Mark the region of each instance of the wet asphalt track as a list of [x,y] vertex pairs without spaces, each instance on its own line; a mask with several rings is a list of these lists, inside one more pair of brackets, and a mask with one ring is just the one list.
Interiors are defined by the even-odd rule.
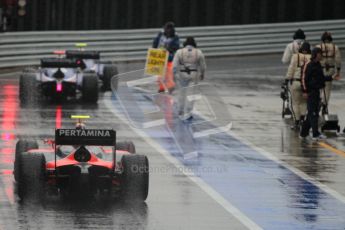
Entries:
[[[0,154],[0,229],[212,229],[240,229],[260,227],[266,229],[345,229],[345,224],[343,220],[344,212],[345,182],[343,178],[345,171],[345,138],[341,135],[329,134],[330,138],[321,144],[308,141],[301,141],[295,131],[290,129],[290,119],[281,120],[280,82],[287,68],[279,63],[280,56],[270,55],[263,58],[258,56],[252,57],[209,59],[207,78],[216,88],[231,115],[232,127],[230,134],[216,134],[193,141],[200,155],[190,161],[183,158],[169,135],[176,135],[177,129],[185,127],[174,119],[168,124],[173,125],[170,133],[163,129],[136,130],[127,125],[120,108],[112,96],[108,94],[101,94],[97,106],[83,105],[73,102],[59,106],[47,104],[33,108],[20,108],[18,98],[18,74],[2,74],[0,80],[0,113],[1,131]],[[93,118],[87,122],[89,128],[113,128],[117,130],[119,140],[133,139],[138,152],[149,156],[151,173],[149,196],[145,204],[133,206],[123,206],[120,202],[96,199],[85,201],[68,202],[53,198],[42,205],[20,204],[15,196],[12,172],[15,142],[19,137],[30,136],[40,139],[53,135],[54,127],[73,127],[73,122],[69,117],[73,114],[89,114]],[[345,124],[345,109],[343,97],[344,80],[336,83],[334,92],[332,96],[330,110],[338,114],[342,129]],[[142,68],[141,63],[131,65],[126,63],[118,67],[121,72]],[[179,171],[183,167],[192,168],[193,175],[186,169]],[[297,176],[291,170],[297,172]]]

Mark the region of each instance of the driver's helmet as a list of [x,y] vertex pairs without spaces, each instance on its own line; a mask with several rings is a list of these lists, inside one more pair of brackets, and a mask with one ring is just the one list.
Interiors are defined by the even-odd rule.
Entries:
[[64,74],[59,67],[58,69],[53,75],[54,78],[59,79],[63,79],[65,75]]
[[76,127],[74,128],[79,129],[85,129],[85,127],[86,127],[84,123],[80,121],[79,120],[76,124]]
[[[85,125],[81,120],[78,120],[77,124],[76,122],[76,127],[74,128],[79,129],[85,129],[86,126]],[[80,146],[78,145],[73,145],[74,149],[78,149]]]

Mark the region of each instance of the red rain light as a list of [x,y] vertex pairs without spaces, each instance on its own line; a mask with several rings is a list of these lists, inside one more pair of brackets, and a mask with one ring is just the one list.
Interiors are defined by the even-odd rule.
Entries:
[[56,86],[56,91],[58,92],[62,92],[63,89],[62,84],[63,83],[57,83]]
[[18,103],[17,103],[16,99],[18,88],[11,85],[4,85],[2,90],[5,98],[4,97],[3,102],[1,106],[6,110],[6,112],[2,114],[2,120],[1,126],[4,132],[1,136],[1,139],[6,141],[13,140],[16,138],[13,132],[15,128],[15,122],[17,115],[17,107]]
[[1,139],[6,141],[13,140],[15,139],[15,135],[12,133],[4,133],[1,135]]
[[13,174],[13,170],[2,170],[2,174],[5,175],[12,175]]
[[15,149],[13,148],[4,148],[0,149],[0,154],[3,155],[12,155],[15,151]]

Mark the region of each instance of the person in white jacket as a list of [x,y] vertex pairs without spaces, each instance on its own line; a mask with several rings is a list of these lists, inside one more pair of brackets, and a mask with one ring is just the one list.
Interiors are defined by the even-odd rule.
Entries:
[[187,37],[183,44],[184,48],[178,50],[175,55],[173,61],[173,68],[174,76],[178,83],[179,88],[178,103],[178,114],[181,120],[188,120],[194,117],[192,115],[193,105],[193,101],[187,101],[187,94],[188,90],[192,90],[196,87],[188,87],[192,84],[194,85],[198,84],[199,80],[203,80],[204,78],[206,67],[205,58],[201,50],[197,48],[197,45],[193,37]]
[[303,42],[305,41],[306,37],[303,30],[302,29],[298,29],[294,34],[293,37],[293,41],[288,44],[287,45],[284,52],[281,62],[285,64],[291,63],[290,62],[293,55],[294,54],[298,53],[299,50]]
[[333,39],[331,33],[326,31],[322,34],[321,39],[321,44],[320,44],[315,47],[319,47],[322,51],[322,59],[320,62],[323,69],[323,72],[326,79],[324,92],[321,93],[322,101],[324,105],[328,104],[331,95],[332,83],[333,80],[339,80],[340,78],[341,64],[341,54],[339,49],[338,46],[333,43]]
[[290,82],[292,108],[294,116],[293,116],[295,123],[295,127],[298,128],[300,124],[300,122],[304,120],[304,117],[306,113],[307,107],[307,100],[303,96],[302,88],[301,83],[302,75],[304,66],[310,61],[311,55],[311,51],[309,42],[304,42],[299,50],[299,52],[293,55],[286,75],[286,79]]

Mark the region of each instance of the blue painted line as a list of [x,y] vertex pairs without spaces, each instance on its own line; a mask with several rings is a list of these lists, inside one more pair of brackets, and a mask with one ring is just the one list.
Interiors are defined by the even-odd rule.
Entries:
[[[173,118],[168,125],[154,128],[144,129],[148,136],[155,140],[175,157],[204,181],[256,223],[264,229],[345,229],[345,204],[335,198],[308,181],[298,176],[290,170],[274,161],[268,159],[258,152],[230,135],[225,133],[220,133],[205,137],[199,138],[187,144],[193,145],[199,152],[199,157],[188,161],[184,159],[172,136],[171,130],[179,130],[180,126],[189,126],[176,118],[176,114],[167,114]],[[184,139],[185,132],[173,132],[174,135],[179,135],[179,139]],[[121,111],[119,104],[114,100],[114,106]],[[145,102],[141,101],[141,106],[145,106]],[[148,102],[147,107],[152,104]]]

